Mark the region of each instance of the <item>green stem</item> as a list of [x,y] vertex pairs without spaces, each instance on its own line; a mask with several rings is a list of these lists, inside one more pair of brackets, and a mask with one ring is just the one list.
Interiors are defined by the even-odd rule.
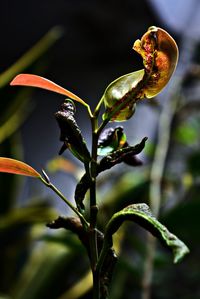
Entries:
[[93,118],[93,113],[92,115],[91,109],[89,105],[85,103],[84,106],[87,108],[89,116],[91,117],[89,118]]
[[91,118],[92,130],[92,158],[90,168],[90,174],[92,182],[90,189],[90,227],[89,231],[90,235],[90,242],[91,262],[91,266],[93,274],[93,297],[94,299],[98,299],[100,294],[100,284],[99,277],[96,272],[96,267],[98,259],[98,255],[97,234],[96,228],[97,224],[97,220],[98,208],[96,202],[96,187],[97,165],[97,156],[98,136],[97,132],[98,126],[98,121],[97,116],[95,116]]
[[85,227],[88,227],[89,225],[85,218],[84,217],[76,208],[60,191],[50,182],[48,182],[44,179],[41,176],[40,179],[45,185],[51,189],[66,203],[77,215],[78,216]]
[[94,117],[97,117],[99,114],[101,106],[104,100],[104,97],[102,97],[98,103],[94,111]]

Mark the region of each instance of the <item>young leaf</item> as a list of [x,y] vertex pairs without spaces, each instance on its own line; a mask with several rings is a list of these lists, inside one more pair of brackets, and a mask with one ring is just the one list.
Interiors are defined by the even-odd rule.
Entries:
[[104,130],[101,134],[98,141],[98,155],[103,156],[104,156],[125,146],[126,144],[126,135],[123,131],[123,127],[117,127],[115,128],[109,128]]
[[25,163],[14,159],[2,157],[0,157],[0,172],[15,174],[40,178],[41,176],[37,171],[30,166]]
[[145,68],[145,73],[146,75],[144,89],[144,96],[147,98],[151,98],[156,96],[166,85],[170,79],[176,67],[178,59],[178,49],[176,43],[172,37],[163,29],[153,26],[148,29],[148,31],[142,36],[141,40],[137,40],[134,44],[133,49],[141,55],[143,59],[143,63]]
[[167,228],[158,221],[152,214],[148,206],[144,204],[133,204],[114,214],[108,223],[106,227],[104,239],[104,246],[100,258],[100,266],[103,262],[107,254],[107,250],[113,246],[112,238],[113,234],[117,231],[124,221],[128,220],[135,222],[150,232],[156,237],[167,247],[173,252],[174,258],[174,263],[179,262],[189,251],[188,247],[180,240],[173,234],[169,232]]
[[66,96],[74,100],[79,102],[84,105],[87,106],[87,104],[80,98],[76,95],[66,89],[47,79],[40,76],[29,74],[19,74],[14,78],[10,84],[12,86],[17,86],[15,85],[21,86],[25,86],[41,88],[47,90],[61,94]]
[[135,72],[122,76],[111,83],[106,89],[103,95],[103,99],[106,109],[105,113],[103,115],[104,120],[108,118],[114,121],[114,120],[119,121],[123,121],[129,119],[134,113],[135,109],[135,105],[136,99],[140,99],[140,89],[141,91],[140,85],[143,80],[145,74],[145,70],[140,70]]
[[151,98],[155,96],[165,87],[175,70],[178,58],[178,48],[173,38],[163,29],[152,26],[148,30],[142,37],[141,40],[137,40],[134,44],[133,49],[141,55],[143,59],[144,69],[122,76],[111,83],[105,91],[102,99],[106,107],[106,111],[103,115],[103,120],[122,121],[127,120],[133,115],[135,104],[139,99],[147,98]]

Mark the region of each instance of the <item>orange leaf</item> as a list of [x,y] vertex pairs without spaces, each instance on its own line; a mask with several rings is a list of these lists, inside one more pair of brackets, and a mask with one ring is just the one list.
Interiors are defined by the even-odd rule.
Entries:
[[14,159],[8,158],[0,157],[0,172],[16,174],[21,175],[34,177],[38,178],[41,177],[39,173],[34,169],[30,166],[25,163]]
[[137,40],[134,44],[133,49],[141,55],[143,59],[143,63],[145,68],[146,78],[146,86],[144,86],[144,96],[147,98],[151,98],[157,95],[166,85],[170,79],[176,67],[178,58],[178,49],[176,43],[172,37],[164,30],[157,27],[153,26],[148,29],[148,31],[142,36],[141,40]]
[[83,104],[83,105],[87,105],[83,100],[71,92],[66,89],[47,79],[40,76],[35,75],[31,74],[19,74],[14,78],[10,84],[10,85],[14,86],[16,85],[23,86],[27,86],[40,88],[55,92],[66,96],[70,98]]

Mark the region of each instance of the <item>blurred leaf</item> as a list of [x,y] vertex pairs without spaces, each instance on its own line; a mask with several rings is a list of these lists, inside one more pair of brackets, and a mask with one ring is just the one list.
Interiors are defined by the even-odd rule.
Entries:
[[133,204],[114,214],[108,223],[106,227],[104,239],[104,247],[102,251],[102,256],[106,253],[107,249],[113,246],[112,236],[119,228],[123,223],[124,221],[129,220],[135,222],[150,232],[156,237],[167,247],[173,252],[174,258],[174,263],[179,262],[185,255],[189,253],[189,250],[185,244],[174,235],[168,231],[166,227],[159,222],[152,214],[149,208],[146,204]]
[[151,158],[153,157],[155,151],[156,145],[152,140],[148,140],[148,142],[145,147],[144,151],[145,155]]
[[196,142],[197,142],[199,136],[199,132],[198,128],[196,128],[193,124],[185,123],[187,124],[182,124],[177,128],[175,132],[175,136],[176,140],[180,142],[185,145],[190,145],[195,143]]
[[90,270],[89,272],[84,275],[84,277],[80,278],[80,280],[74,284],[71,288],[59,297],[58,299],[77,299],[84,295],[86,293],[90,290],[91,290],[93,285],[92,274]]
[[12,292],[15,299],[36,299],[49,298],[49,288],[53,294],[58,288],[54,285],[54,290],[52,290],[51,285],[53,285],[53,282],[58,273],[62,273],[61,270],[69,262],[72,257],[69,248],[60,244],[48,244],[41,244],[41,247],[33,250],[31,255],[24,268],[20,276],[16,280],[16,284]]
[[13,159],[10,158],[0,157],[0,172],[16,174],[33,177],[40,178],[41,176],[37,171],[27,164],[23,162]]
[[24,86],[35,87],[47,90],[64,95],[74,100],[79,102],[84,105],[87,105],[83,100],[71,92],[66,89],[47,79],[40,76],[29,74],[20,74],[15,77],[10,84],[12,86]]
[[[5,139],[10,137],[13,133],[17,131],[24,122],[26,119],[30,111],[30,104],[27,103],[27,98],[28,94],[24,92],[22,92],[19,97],[17,97],[13,104],[12,102],[12,107],[8,107],[7,111],[4,111],[4,119],[5,120],[1,121],[0,128],[0,143],[2,143]],[[24,98],[26,100],[21,100]]]
[[[36,243],[32,243],[32,246],[29,258],[26,261],[26,263],[20,274],[16,279],[14,287],[11,293],[15,299],[43,299],[45,298],[54,299],[59,297],[74,285],[89,270],[89,263],[83,247],[78,239],[75,235],[62,230],[56,234],[45,232],[46,238],[42,238]],[[73,276],[70,270],[73,269]]]
[[199,150],[194,152],[188,157],[187,163],[188,169],[191,173],[192,175],[196,176],[200,176],[200,154]]
[[[2,214],[6,213],[13,208],[16,204],[17,198],[20,192],[24,179],[24,177],[17,175],[1,173],[0,171],[0,195],[1,199],[6,198],[6,200],[0,200],[0,214]],[[4,140],[4,141],[0,146],[0,156],[5,157],[16,157],[17,160],[22,160],[23,158],[23,154],[21,140],[21,136],[20,136],[17,131],[16,133],[12,135],[8,138]]]
[[142,37],[141,40],[137,40],[134,44],[133,49],[141,55],[143,59],[144,69],[122,76],[111,83],[106,89],[102,98],[106,107],[106,111],[103,115],[103,120],[124,121],[128,119],[133,115],[135,104],[139,99],[155,97],[166,85],[171,77],[176,67],[178,56],[178,48],[173,38],[163,29],[152,26],[148,30]]
[[177,234],[183,238],[188,242],[190,247],[192,246],[194,251],[194,249],[199,250],[200,237],[199,230],[199,220],[200,204],[199,195],[200,185],[198,184],[194,185],[190,188],[185,195],[186,200],[178,204],[173,208],[166,212],[162,217],[162,222],[166,223],[169,228],[174,230]]
[[46,223],[50,221],[57,216],[57,214],[54,209],[46,205],[39,203],[41,204],[35,204],[30,206],[12,209],[13,210],[1,216],[0,221],[0,231],[3,231],[9,229],[15,228],[18,226],[26,225],[36,223]]
[[17,74],[25,69],[30,66],[30,64],[34,62],[36,60],[53,44],[61,37],[62,33],[62,28],[60,27],[54,27],[37,43],[14,64],[4,72],[0,74],[0,88],[4,86],[9,83],[12,78]]
[[72,161],[68,160],[65,158],[59,156],[54,158],[49,161],[48,160],[47,167],[48,171],[53,172],[61,171],[69,173],[75,174],[75,173],[78,169],[78,168]]

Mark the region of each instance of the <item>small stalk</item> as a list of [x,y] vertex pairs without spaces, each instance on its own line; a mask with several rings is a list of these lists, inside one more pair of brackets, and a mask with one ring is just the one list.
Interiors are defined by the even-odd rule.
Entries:
[[40,178],[40,179],[45,185],[51,189],[66,203],[76,214],[80,219],[83,225],[84,225],[87,229],[89,225],[88,223],[84,217],[70,201],[55,187],[56,186],[52,184],[49,180],[48,178],[48,181],[47,181],[45,172],[43,172],[45,175],[45,179],[41,177]]

